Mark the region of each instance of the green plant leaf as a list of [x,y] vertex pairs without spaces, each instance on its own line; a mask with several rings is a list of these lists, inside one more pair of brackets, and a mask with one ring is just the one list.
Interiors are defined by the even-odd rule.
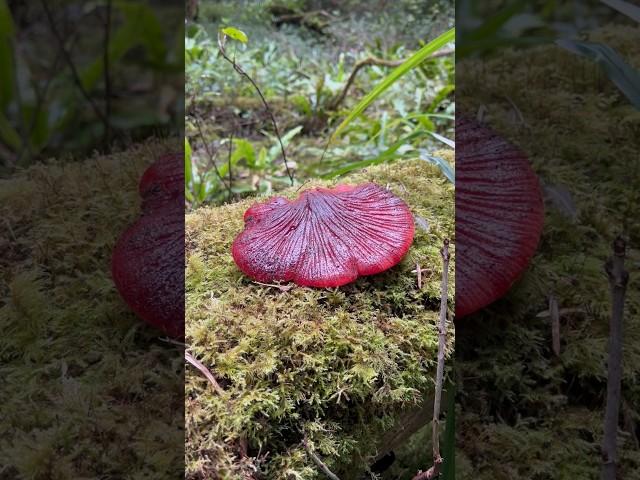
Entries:
[[598,43],[593,43],[567,39],[558,39],[555,44],[576,54],[583,56],[592,60],[602,67],[609,78],[636,108],[640,110],[640,73],[625,62],[623,58],[613,49],[607,45]]
[[192,151],[190,144],[187,138],[185,136],[185,150],[184,154],[185,170],[185,188],[190,188],[188,187],[192,184],[193,178]]
[[0,0],[0,65],[3,65],[0,69],[0,112],[4,111],[12,98],[13,94],[13,86],[14,82],[12,40],[14,33],[14,28],[12,16],[7,4],[6,0]]
[[346,127],[350,123],[357,117],[375,100],[400,78],[411,70],[415,68],[432,54],[448,43],[455,40],[455,28],[452,28],[427,44],[419,50],[388,75],[353,108],[348,115],[337,128],[331,137],[329,142],[332,142]]
[[431,156],[426,150],[422,149],[420,151],[420,158],[439,167],[442,172],[449,181],[453,184],[455,184],[455,171],[451,165],[444,159],[440,157]]
[[637,22],[640,22],[640,7],[624,1],[620,0],[601,0],[601,2],[618,11],[629,17]]
[[0,111],[0,140],[1,140],[15,151],[19,150],[21,143],[21,137],[4,114]]
[[242,31],[233,27],[226,27],[221,29],[221,32],[225,35],[244,44],[248,43],[248,38],[246,34]]

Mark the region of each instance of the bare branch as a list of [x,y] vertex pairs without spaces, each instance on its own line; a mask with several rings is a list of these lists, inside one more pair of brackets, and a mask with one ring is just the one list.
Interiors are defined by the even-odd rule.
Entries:
[[274,128],[280,147],[286,171],[292,186],[294,183],[294,178],[288,164],[284,146],[279,131],[275,117],[265,98],[260,89],[253,79],[236,63],[235,59],[229,58],[224,47],[226,36],[223,32],[219,32],[218,37],[218,42],[219,50],[223,58],[232,65],[235,71],[250,82],[258,94],[266,111],[269,116]]
[[198,369],[208,379],[212,386],[215,392],[219,395],[224,395],[224,391],[208,368],[191,354],[185,350],[185,360],[192,365]]
[[[400,66],[406,60],[388,60],[370,56],[358,61],[355,65],[342,91],[334,100],[330,102],[329,107],[330,110],[335,110],[344,100],[359,71],[366,66],[374,65],[394,68]],[[445,49],[434,53],[434,54],[429,57],[431,59],[446,56],[453,54],[456,51],[452,49]]]
[[204,135],[198,115],[194,112],[193,118],[194,118],[200,137],[202,141],[206,152],[212,165],[217,177],[222,184],[228,191],[230,197],[232,193],[230,185],[227,185],[225,181],[217,167],[214,156],[210,150],[209,145]]
[[443,246],[440,251],[443,262],[442,280],[441,287],[441,299],[438,326],[438,352],[432,425],[433,466],[426,471],[421,471],[411,480],[430,480],[438,477],[443,460],[440,454],[439,437],[439,422],[443,384],[444,368],[446,344],[446,322],[448,307],[448,279],[450,255],[449,252],[449,239],[443,240]]
[[110,128],[108,121],[84,87],[82,81],[75,65],[69,53],[64,46],[64,40],[57,28],[53,16],[46,0],[40,0],[49,24],[49,26],[59,45],[64,59],[71,71],[74,82],[79,90],[90,105],[98,119],[101,121],[106,129]]
[[334,480],[340,480],[340,478],[331,471],[327,466],[313,451],[309,446],[306,437],[304,437],[303,444],[308,454],[312,460],[329,479]]
[[619,412],[621,396],[623,338],[623,321],[625,297],[629,274],[625,269],[626,241],[620,236],[613,241],[613,254],[605,264],[605,270],[608,276],[612,300],[612,306],[610,324],[609,349],[607,383],[607,397],[604,424],[604,432],[602,444],[602,459],[601,480],[616,480],[617,460],[617,437]]

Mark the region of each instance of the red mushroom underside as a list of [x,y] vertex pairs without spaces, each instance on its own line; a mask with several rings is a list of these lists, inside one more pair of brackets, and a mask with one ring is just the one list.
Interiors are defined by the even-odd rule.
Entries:
[[244,213],[245,229],[236,238],[232,247],[232,255],[239,268],[248,276],[261,282],[292,281],[299,285],[317,287],[337,287],[351,282],[360,276],[377,274],[394,266],[405,256],[413,240],[414,232],[413,216],[405,203],[386,189],[370,183],[356,186],[339,185],[332,189],[318,188],[302,192],[297,200],[290,201],[282,197],[275,197],[263,203],[256,203]]
[[456,269],[456,317],[461,318],[483,308],[504,295],[527,267],[537,247],[542,230],[544,218],[543,202],[539,182],[524,153],[478,122],[459,116],[456,120],[456,241],[457,256]]
[[180,338],[184,335],[184,204],[182,197],[184,189],[184,162],[181,154],[162,156],[148,168],[142,177],[139,190],[142,198],[142,213],[139,219],[122,234],[113,250],[111,267],[113,280],[121,296],[132,310],[144,321],[158,328],[171,337]]

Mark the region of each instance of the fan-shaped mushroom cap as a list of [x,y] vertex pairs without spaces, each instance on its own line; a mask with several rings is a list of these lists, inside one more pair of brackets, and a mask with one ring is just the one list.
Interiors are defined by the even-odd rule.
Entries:
[[162,330],[169,336],[181,338],[184,334],[184,203],[182,196],[184,189],[184,163],[182,154],[174,154],[161,157],[145,171],[141,179],[139,190],[143,200],[141,217],[121,235],[113,250],[111,267],[113,280],[120,294],[132,310],[146,322]]
[[244,213],[245,228],[234,241],[232,251],[235,262],[246,275],[261,282],[292,281],[299,285],[318,287],[337,287],[353,281],[359,276],[376,274],[396,265],[406,254],[413,240],[414,232],[413,216],[405,203],[389,191],[375,184],[370,183],[356,186],[339,185],[332,189],[322,188],[306,190],[294,202],[281,197],[275,197],[263,203],[256,203]]
[[524,153],[478,122],[458,116],[456,122],[456,245],[457,251],[456,274],[456,317],[461,318],[482,308],[503,296],[526,268],[537,247],[544,220],[543,202],[539,182]]

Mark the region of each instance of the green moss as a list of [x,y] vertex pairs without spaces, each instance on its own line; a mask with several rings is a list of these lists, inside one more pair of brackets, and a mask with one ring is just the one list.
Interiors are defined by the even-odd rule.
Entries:
[[[606,365],[610,300],[609,285],[602,267],[616,235],[626,229],[631,247],[629,262],[632,278],[627,295],[625,326],[623,397],[628,421],[618,439],[621,451],[621,478],[640,477],[640,452],[635,441],[640,397],[637,378],[640,373],[640,285],[634,279],[640,230],[637,214],[640,168],[633,168],[640,153],[640,117],[597,66],[557,47],[541,47],[525,51],[506,52],[496,59],[460,65],[457,100],[464,110],[474,114],[482,105],[489,125],[525,150],[545,186],[568,190],[576,207],[575,218],[567,208],[547,196],[545,225],[539,249],[527,273],[504,299],[458,325],[456,348],[461,410],[457,428],[461,478],[532,480],[597,478],[600,466],[600,449],[606,389]],[[590,40],[604,42],[621,52],[636,68],[640,67],[640,28],[619,27],[594,33]],[[539,315],[547,309],[549,292],[557,298],[560,308],[574,310],[561,316],[561,355],[556,358],[551,350],[551,329],[549,317]],[[527,125],[513,120],[521,115]]]
[[[372,168],[342,180],[351,183],[371,181],[387,186],[406,201],[414,213],[429,222],[429,231],[418,228],[409,254],[399,265],[386,272],[337,289],[294,288],[287,291],[254,283],[237,269],[230,254],[231,243],[243,227],[243,214],[253,199],[222,207],[198,209],[186,217],[187,258],[186,283],[187,348],[212,370],[226,392],[221,396],[212,392],[202,374],[190,368],[187,372],[187,469],[189,478],[241,479],[257,467],[268,479],[314,479],[323,477],[302,446],[305,434],[311,446],[343,479],[358,478],[376,452],[379,435],[394,425],[400,413],[419,406],[432,390],[437,344],[435,322],[438,314],[442,263],[439,252],[444,238],[453,238],[454,211],[453,188],[436,168],[417,160]],[[425,270],[422,289],[418,290],[414,270],[417,263]],[[449,295],[453,298],[453,261]],[[292,189],[283,192],[289,198],[299,193]],[[303,188],[327,184],[314,181]],[[451,160],[451,153],[438,152]]]
[[108,474],[116,478],[174,478],[181,473],[183,436],[182,409],[183,358],[179,349],[156,340],[157,332],[147,327],[129,311],[117,294],[109,273],[110,252],[119,234],[139,215],[138,178],[158,154],[181,147],[180,142],[152,141],[113,156],[95,157],[79,163],[51,163],[33,167],[0,184],[0,323],[2,330],[0,337],[0,405],[0,477],[22,479],[96,478]]

